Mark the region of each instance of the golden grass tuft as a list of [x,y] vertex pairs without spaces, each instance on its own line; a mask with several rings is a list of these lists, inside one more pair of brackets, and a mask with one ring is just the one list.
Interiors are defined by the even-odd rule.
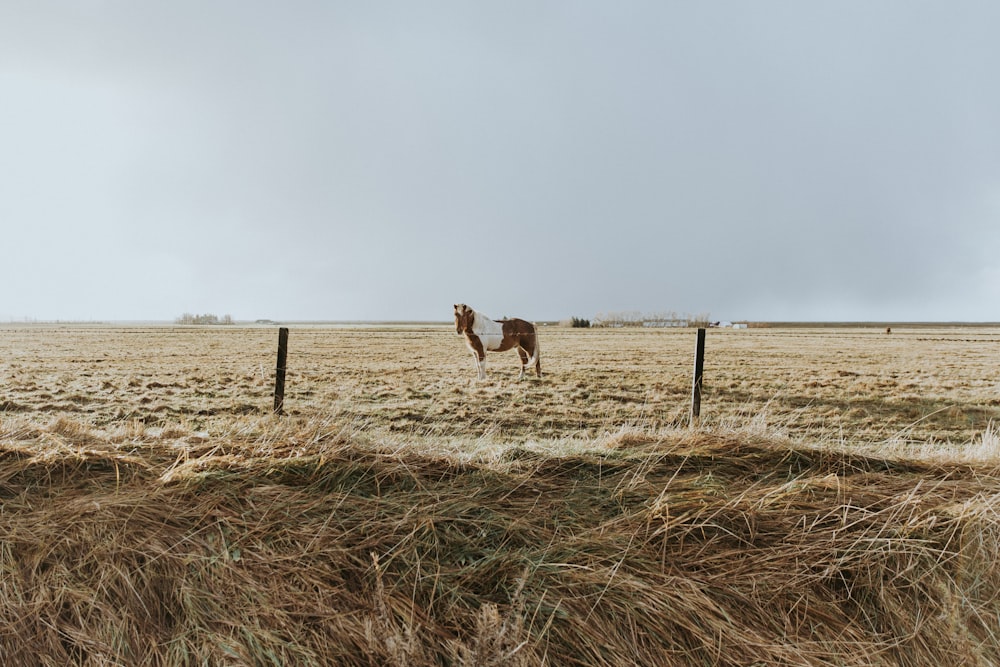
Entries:
[[[988,665],[1000,663],[1000,640],[994,623],[1000,612],[1000,520],[995,510],[1000,491],[996,460],[961,463],[873,456],[770,439],[755,426],[740,430],[622,429],[565,451],[544,442],[484,447],[478,459],[403,447],[398,434],[368,437],[335,417],[295,420],[239,418],[221,433],[198,432],[185,426],[93,428],[60,420],[38,428],[18,417],[0,420],[0,652],[6,665],[439,665],[773,665]],[[982,442],[996,441],[992,425]]]

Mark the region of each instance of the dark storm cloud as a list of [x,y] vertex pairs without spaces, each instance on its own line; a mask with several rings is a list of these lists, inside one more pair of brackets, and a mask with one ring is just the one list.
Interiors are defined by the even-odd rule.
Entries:
[[11,149],[0,154],[0,213],[19,252],[3,272],[34,275],[32,286],[0,307],[0,316],[170,318],[184,311],[231,312],[235,317],[447,319],[449,304],[464,300],[488,312],[541,319],[611,310],[672,310],[757,319],[1000,319],[1000,144],[998,91],[992,80],[1000,52],[992,33],[1000,12],[990,3],[510,3],[494,7],[465,3],[31,3],[5,3],[0,10],[0,140]]

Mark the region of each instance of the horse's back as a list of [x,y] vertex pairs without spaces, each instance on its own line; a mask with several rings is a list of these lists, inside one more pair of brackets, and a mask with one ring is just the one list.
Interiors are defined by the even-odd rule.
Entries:
[[516,335],[535,335],[535,326],[531,322],[518,318],[512,318],[500,321],[505,335],[511,336]]

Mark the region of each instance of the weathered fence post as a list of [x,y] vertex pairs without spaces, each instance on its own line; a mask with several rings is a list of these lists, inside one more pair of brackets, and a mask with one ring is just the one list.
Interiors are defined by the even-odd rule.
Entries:
[[704,356],[706,329],[700,327],[697,331],[697,337],[692,392],[692,400],[690,420],[690,426],[693,427],[697,425],[700,419],[701,396],[702,392],[704,361]]
[[274,413],[278,415],[283,415],[283,408],[286,368],[287,352],[287,345],[289,329],[282,326],[279,330],[279,335],[274,396]]

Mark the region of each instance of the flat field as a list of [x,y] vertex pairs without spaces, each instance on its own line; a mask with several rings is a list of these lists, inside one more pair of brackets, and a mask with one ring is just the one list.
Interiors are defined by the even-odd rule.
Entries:
[[701,424],[688,427],[694,330],[577,330],[548,327],[541,330],[543,378],[519,380],[515,353],[489,356],[487,382],[477,382],[470,354],[450,326],[291,327],[284,417],[271,414],[278,331],[272,327],[49,326],[0,326],[0,661],[5,665],[478,665],[1000,665],[1000,429],[1000,329],[947,327],[708,330]]
[[[290,417],[338,416],[371,431],[394,432],[419,437],[522,443],[529,440],[589,439],[627,427],[648,430],[688,424],[695,339],[694,330],[591,329],[542,328],[540,333],[544,378],[517,381],[519,361],[513,351],[488,356],[489,381],[476,382],[471,356],[451,327],[439,326],[354,327],[291,327],[285,405]],[[1000,415],[1000,328],[919,327],[886,333],[880,328],[710,329],[707,337],[702,417],[704,425],[747,426],[822,443],[969,443]],[[0,410],[43,420],[60,415],[97,425],[134,420],[153,426],[186,421],[197,427],[243,415],[268,415],[272,409],[277,340],[276,328],[68,327],[0,327]]]

